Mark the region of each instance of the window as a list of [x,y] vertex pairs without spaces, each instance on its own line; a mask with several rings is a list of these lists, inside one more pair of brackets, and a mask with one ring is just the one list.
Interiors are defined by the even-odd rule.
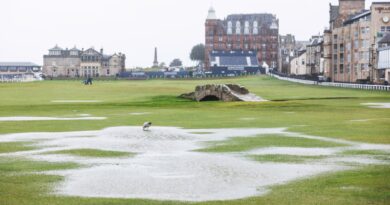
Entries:
[[241,25],[239,21],[237,21],[236,24],[236,34],[241,34]]
[[110,75],[110,69],[107,69],[107,73],[106,71],[107,75]]
[[249,34],[249,23],[247,20],[245,23],[244,34],[247,35]]
[[232,34],[232,23],[230,20],[228,23],[227,34],[230,35]]
[[18,71],[19,69],[19,72],[26,72],[27,70],[27,68],[25,67],[19,67]]
[[359,40],[354,40],[354,49],[358,49],[359,47]]

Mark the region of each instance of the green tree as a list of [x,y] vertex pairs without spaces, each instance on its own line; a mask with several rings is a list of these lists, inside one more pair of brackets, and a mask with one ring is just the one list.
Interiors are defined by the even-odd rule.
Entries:
[[177,67],[182,66],[182,61],[179,59],[178,58],[174,59],[170,64],[170,67]]
[[205,48],[204,44],[197,44],[199,45],[195,45],[192,49],[191,53],[190,54],[190,59],[194,61],[198,61],[199,63],[203,63],[205,60]]

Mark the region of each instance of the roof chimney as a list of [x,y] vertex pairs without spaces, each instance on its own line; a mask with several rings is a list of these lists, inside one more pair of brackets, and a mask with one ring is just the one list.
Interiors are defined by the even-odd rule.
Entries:
[[100,52],[103,56],[103,48],[102,49],[101,47]]

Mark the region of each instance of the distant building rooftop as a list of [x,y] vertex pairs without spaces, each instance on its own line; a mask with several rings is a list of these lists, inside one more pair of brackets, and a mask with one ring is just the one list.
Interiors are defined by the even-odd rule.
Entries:
[[10,67],[42,67],[38,65],[30,62],[0,62],[0,66],[5,67],[5,66]]

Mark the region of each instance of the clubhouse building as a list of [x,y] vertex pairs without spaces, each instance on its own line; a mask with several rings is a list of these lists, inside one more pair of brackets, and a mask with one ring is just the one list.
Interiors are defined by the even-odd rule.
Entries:
[[56,45],[55,47],[49,50],[49,54],[43,56],[43,75],[50,77],[87,77],[110,76],[115,76],[125,69],[125,62],[126,58],[125,54],[120,53],[116,53],[111,55],[107,55],[103,53],[103,48],[98,53],[94,48],[90,48],[86,50],[82,49],[80,50],[75,47],[71,49],[63,49]]

